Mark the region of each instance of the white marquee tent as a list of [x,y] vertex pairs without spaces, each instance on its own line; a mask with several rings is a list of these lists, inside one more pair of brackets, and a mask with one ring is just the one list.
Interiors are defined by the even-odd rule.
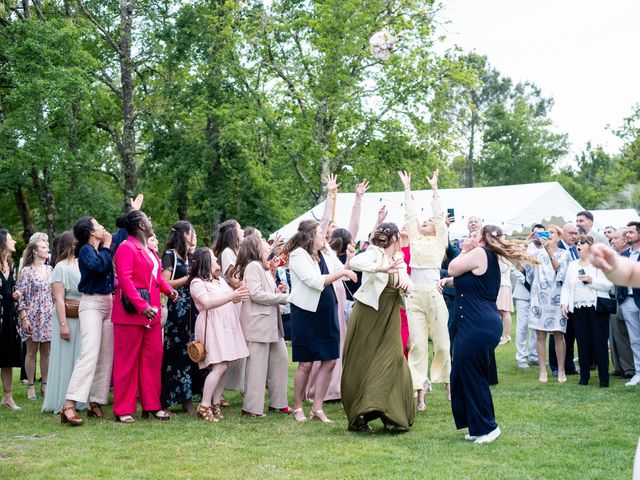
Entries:
[[597,210],[592,210],[594,217],[594,221],[602,231],[605,227],[610,226],[617,228],[627,225],[628,222],[633,221],[640,221],[640,216],[635,209],[631,208],[627,209],[619,209]]
[[[450,228],[451,238],[458,238],[466,233],[466,224],[469,216],[478,216],[484,224],[497,224],[508,234],[521,231],[536,223],[553,218],[561,218],[567,221],[573,221],[577,212],[583,209],[580,204],[569,195],[559,183],[555,182],[475,188],[439,189],[443,209],[454,208],[456,221]],[[363,199],[361,220],[357,240],[365,240],[374,226],[379,208],[385,204],[389,212],[386,220],[394,222],[401,226],[404,222],[404,191],[374,192],[368,191]],[[355,193],[339,193],[337,197],[334,220],[338,226],[347,228],[355,195]],[[282,227],[276,232],[286,239],[290,238],[296,231],[300,221],[308,219],[320,220],[324,211],[324,201]],[[413,192],[418,218],[425,218],[431,215],[431,190],[418,190]]]

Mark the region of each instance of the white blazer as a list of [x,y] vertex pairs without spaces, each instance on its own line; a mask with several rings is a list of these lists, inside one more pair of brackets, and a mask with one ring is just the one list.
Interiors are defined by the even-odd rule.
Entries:
[[[388,284],[389,275],[386,273],[376,272],[377,269],[385,266],[390,263],[383,249],[374,245],[369,245],[365,251],[355,256],[350,260],[349,265],[354,271],[359,271],[363,272],[363,277],[361,286],[354,295],[355,299],[377,310],[379,307],[379,299],[382,292]],[[399,270],[400,280],[411,284],[406,271],[406,265],[404,261],[403,253],[400,251],[393,255],[394,260],[402,260]]]
[[[289,266],[291,278],[291,291],[289,297],[289,302],[304,310],[315,312],[317,309],[322,291],[325,287],[324,283],[326,275],[321,274],[318,262],[314,260],[308,252],[302,248],[297,248],[289,255]],[[333,252],[326,248],[321,251],[330,274],[340,268],[344,268]],[[332,284],[329,287],[334,288]]]

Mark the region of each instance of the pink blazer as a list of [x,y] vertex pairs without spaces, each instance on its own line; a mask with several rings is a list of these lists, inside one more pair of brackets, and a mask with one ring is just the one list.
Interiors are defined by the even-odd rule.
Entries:
[[[158,323],[161,319],[161,311],[160,292],[168,294],[171,288],[167,282],[161,277],[162,268],[160,260],[156,254],[152,251],[159,264],[157,276],[152,279],[153,263],[143,246],[133,236],[129,236],[118,248],[114,257],[116,273],[118,280],[118,285],[115,291],[112,314],[112,323],[117,324],[146,325]],[[141,298],[137,288],[144,288],[150,291],[150,305],[158,309],[156,317],[150,322],[142,313],[149,305],[147,301]],[[122,293],[126,296],[135,307],[138,313],[134,314],[126,312],[121,300]]]

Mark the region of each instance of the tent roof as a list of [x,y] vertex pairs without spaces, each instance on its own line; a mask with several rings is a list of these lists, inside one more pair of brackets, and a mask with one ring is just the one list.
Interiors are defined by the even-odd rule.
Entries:
[[616,228],[626,226],[629,221],[640,221],[640,216],[635,209],[631,208],[626,209],[615,209],[591,210],[594,216],[594,222],[597,226],[599,230],[602,230],[608,226],[612,226]]
[[[463,236],[467,232],[466,225],[469,216],[478,216],[484,224],[494,224],[499,226],[508,234],[520,231],[544,220],[549,220],[553,217],[560,217],[567,221],[574,220],[577,212],[583,209],[577,201],[573,199],[559,183],[555,182],[473,188],[439,189],[440,197],[443,209],[454,208],[456,221],[450,226],[451,238]],[[357,240],[365,240],[376,222],[378,209],[385,204],[388,210],[387,220],[396,223],[400,226],[404,223],[404,191],[393,192],[367,192],[363,199],[361,219]],[[344,227],[348,226],[355,193],[339,193],[336,200],[335,221],[338,226]],[[300,221],[308,219],[321,220],[324,209],[324,201],[276,231],[285,239],[290,238],[296,231]],[[431,190],[418,190],[413,192],[415,207],[419,218],[431,217]]]

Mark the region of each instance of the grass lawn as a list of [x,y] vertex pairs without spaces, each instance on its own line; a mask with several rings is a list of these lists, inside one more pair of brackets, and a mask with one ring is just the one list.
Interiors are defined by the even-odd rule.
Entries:
[[288,416],[273,413],[265,420],[245,419],[240,416],[241,398],[237,392],[227,392],[226,397],[233,405],[224,411],[227,418],[218,424],[209,424],[179,413],[170,422],[140,421],[130,425],[90,420],[77,429],[61,425],[59,417],[40,413],[41,398],[34,402],[26,401],[26,386],[15,383],[15,399],[24,409],[17,413],[0,408],[0,479],[48,478],[67,479],[119,478],[152,479],[184,478],[243,479],[366,479],[370,478],[497,479],[630,479],[637,440],[640,433],[640,387],[625,387],[622,379],[612,378],[610,389],[598,389],[597,373],[588,387],[578,386],[574,375],[562,386],[551,378],[547,385],[539,385],[537,369],[519,370],[514,359],[514,347],[513,343],[497,348],[500,385],[492,388],[497,419],[504,434],[490,445],[476,445],[462,440],[466,431],[456,431],[443,387],[437,384],[427,398],[427,411],[418,415],[410,433],[399,434],[384,432],[380,422],[373,422],[377,434],[367,435],[347,432],[345,414],[338,404],[327,405],[324,410],[336,423],[329,425],[309,421],[298,425]]

